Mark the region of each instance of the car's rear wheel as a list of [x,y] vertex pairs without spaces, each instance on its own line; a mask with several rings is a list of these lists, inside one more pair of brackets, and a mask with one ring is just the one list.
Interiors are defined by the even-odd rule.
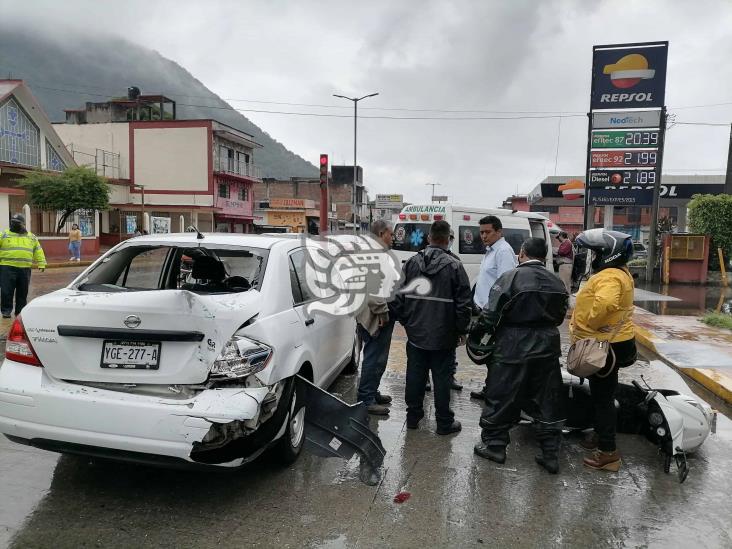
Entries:
[[285,464],[290,464],[295,462],[300,454],[304,445],[305,437],[305,418],[306,410],[303,391],[296,382],[295,378],[291,378],[291,382],[294,386],[292,389],[285,433],[276,444],[273,450],[274,455],[279,462]]

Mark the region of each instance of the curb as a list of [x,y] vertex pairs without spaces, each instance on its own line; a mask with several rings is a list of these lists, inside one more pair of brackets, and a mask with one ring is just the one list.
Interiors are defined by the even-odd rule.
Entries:
[[65,261],[63,262],[48,262],[45,268],[48,269],[65,268],[83,266],[85,267],[91,265],[94,261],[83,261],[75,262]]
[[658,350],[654,342],[658,338],[650,331],[635,324],[636,340],[644,347],[648,349],[657,355],[667,364],[680,371],[684,374],[700,384],[727,403],[732,405],[732,378],[719,374],[716,370],[708,369],[685,368],[675,363]]

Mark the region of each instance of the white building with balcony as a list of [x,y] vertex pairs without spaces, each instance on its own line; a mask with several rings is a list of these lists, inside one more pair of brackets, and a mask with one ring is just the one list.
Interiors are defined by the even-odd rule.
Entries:
[[254,158],[255,150],[262,147],[250,135],[211,119],[191,120],[175,120],[164,106],[173,102],[162,96],[139,96],[132,99],[111,101],[106,103],[87,103],[86,110],[67,111],[66,123],[53,124],[56,131],[79,164],[95,166],[98,172],[112,178],[111,209],[101,215],[102,244],[112,244],[131,236],[139,229],[151,232],[179,232],[194,224],[200,231],[251,232],[253,219],[252,185],[261,180]]

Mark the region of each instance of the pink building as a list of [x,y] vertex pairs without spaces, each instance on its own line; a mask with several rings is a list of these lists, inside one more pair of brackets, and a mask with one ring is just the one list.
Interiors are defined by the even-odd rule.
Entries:
[[[174,120],[174,102],[162,96],[138,96],[133,99],[86,104],[86,110],[67,111],[66,123],[53,124],[55,129],[78,163],[96,167],[97,172],[112,179],[111,209],[101,214],[101,236],[103,244],[111,244],[132,236],[138,228],[152,232],[182,232],[192,224],[202,231],[235,232],[251,232],[253,219],[253,185],[261,180],[254,158],[255,149],[262,147],[250,135],[214,120]],[[172,114],[166,107],[173,104]]]

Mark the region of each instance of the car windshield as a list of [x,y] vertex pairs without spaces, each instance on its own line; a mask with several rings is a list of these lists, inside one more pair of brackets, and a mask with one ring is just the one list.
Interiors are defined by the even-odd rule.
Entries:
[[125,247],[108,256],[91,271],[75,288],[82,291],[122,292],[160,290],[186,290],[203,294],[236,293],[261,288],[268,252],[264,249],[233,246],[190,247],[161,245],[137,245]]

